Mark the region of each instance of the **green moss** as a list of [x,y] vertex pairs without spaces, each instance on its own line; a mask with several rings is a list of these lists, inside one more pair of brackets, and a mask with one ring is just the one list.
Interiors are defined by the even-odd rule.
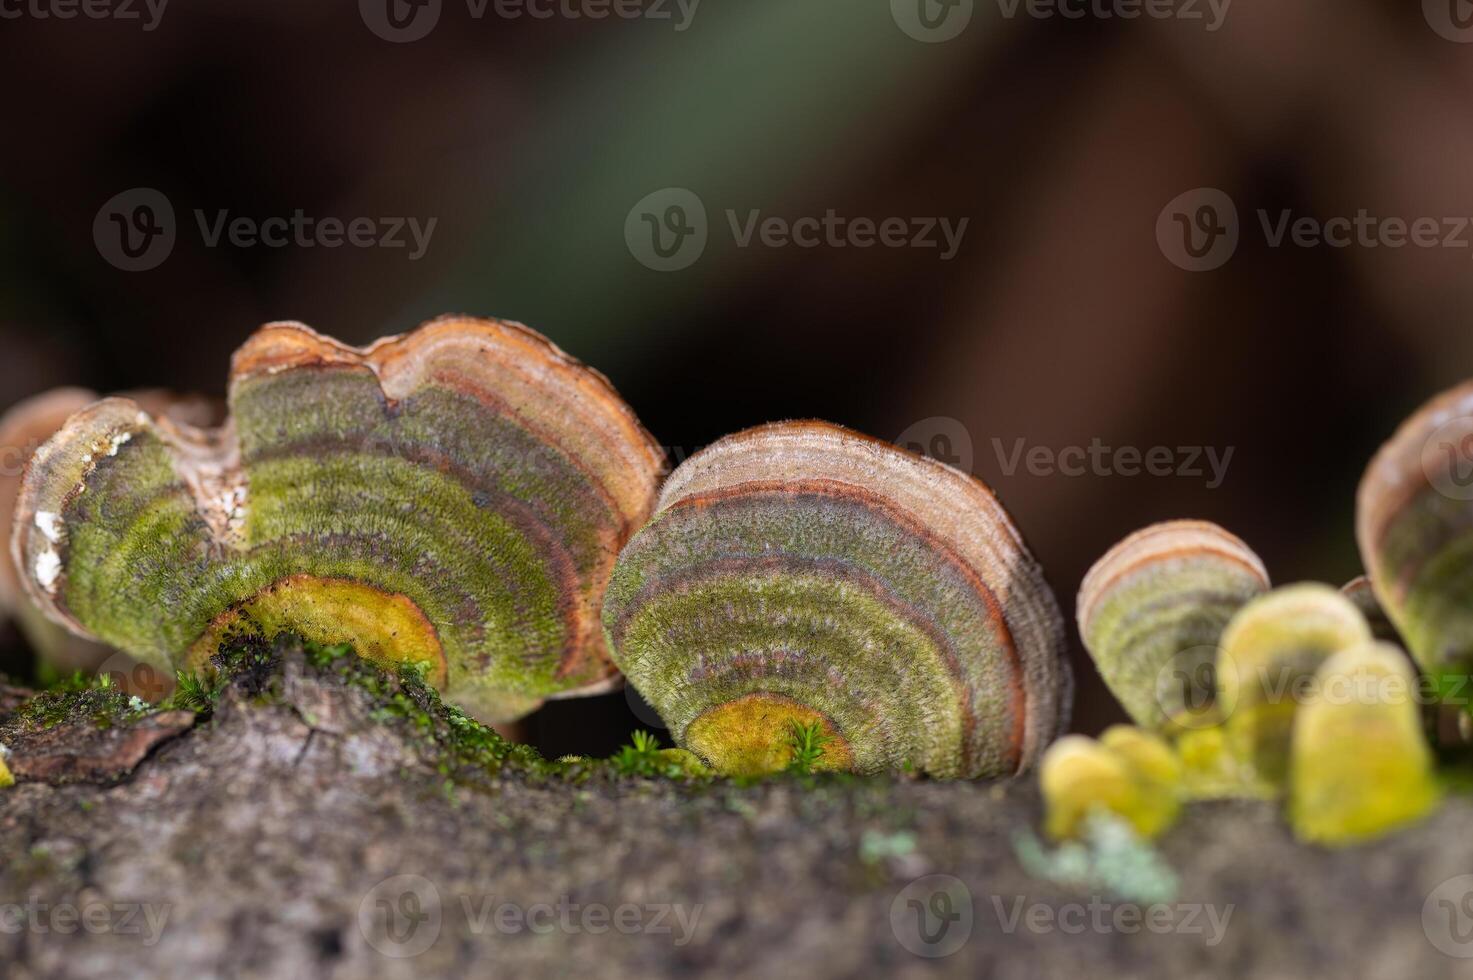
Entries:
[[824,756],[825,746],[832,739],[824,730],[822,722],[811,722],[807,724],[800,724],[795,721],[790,723],[789,744],[792,754],[787,770],[790,774],[809,775],[815,772]]
[[19,706],[0,728],[0,737],[10,730],[17,734],[32,733],[49,730],[64,724],[84,724],[97,729],[103,729],[130,724],[154,709],[111,686],[110,678],[82,681],[75,676],[52,689],[41,693]]

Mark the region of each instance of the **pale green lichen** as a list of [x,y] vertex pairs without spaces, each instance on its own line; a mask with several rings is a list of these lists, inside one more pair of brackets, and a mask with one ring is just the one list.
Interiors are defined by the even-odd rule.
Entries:
[[1167,903],[1175,900],[1179,887],[1179,877],[1166,861],[1135,829],[1129,820],[1103,810],[1095,810],[1083,816],[1079,839],[1066,842],[1051,850],[1045,847],[1036,836],[1026,830],[1018,831],[1013,840],[1016,855],[1025,871],[1035,877],[1069,887],[1102,891],[1123,900],[1145,903]]

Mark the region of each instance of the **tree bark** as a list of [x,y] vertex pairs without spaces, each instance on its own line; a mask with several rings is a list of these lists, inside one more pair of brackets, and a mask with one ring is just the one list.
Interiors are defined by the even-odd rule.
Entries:
[[1284,976],[1466,976],[1468,963],[1438,950],[1473,955],[1459,884],[1437,886],[1473,870],[1473,808],[1457,797],[1424,825],[1365,848],[1331,853],[1294,843],[1273,805],[1243,802],[1193,806],[1159,847],[1181,882],[1165,913],[1087,885],[1069,886],[1029,876],[1016,855],[1016,835],[1039,825],[1040,807],[1032,779],[989,784],[886,778],[779,778],[753,784],[625,778],[597,766],[579,776],[549,774],[513,753],[504,764],[450,750],[446,714],[397,680],[368,669],[341,670],[291,648],[277,650],[229,679],[210,714],[173,711],[105,725],[87,696],[44,726],[22,719],[21,692],[0,688],[0,735],[18,784],[0,793],[0,959],[5,977],[159,977],[692,976]]

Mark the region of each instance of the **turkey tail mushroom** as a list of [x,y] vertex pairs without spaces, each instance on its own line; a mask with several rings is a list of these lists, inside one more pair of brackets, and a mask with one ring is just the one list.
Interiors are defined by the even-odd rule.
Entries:
[[685,462],[667,479],[653,520],[632,539],[617,562],[603,617],[614,659],[683,745],[723,773],[759,773],[781,768],[788,762],[791,727],[821,727],[826,738],[822,767],[868,772],[905,767],[945,778],[1009,775],[1030,767],[1063,726],[1071,693],[1062,624],[1055,598],[1012,522],[990,490],[970,475],[823,421],[765,425],[722,439]]

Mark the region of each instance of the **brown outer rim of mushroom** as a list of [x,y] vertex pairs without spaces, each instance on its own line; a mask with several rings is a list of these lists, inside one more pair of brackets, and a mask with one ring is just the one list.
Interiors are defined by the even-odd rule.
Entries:
[[[35,439],[39,446],[61,429],[74,414],[102,398],[99,394],[87,388],[67,386],[51,389],[23,399],[10,407],[0,418],[0,448],[22,448],[15,444]],[[7,544],[12,535],[25,468],[23,464],[16,472],[0,474],[0,506],[4,508],[3,521],[12,523],[6,526],[4,538]],[[5,561],[0,573],[0,614],[12,612],[25,593],[23,582],[25,578],[13,562]],[[29,464],[30,453],[23,462]]]
[[[1268,573],[1260,558],[1245,541],[1213,522],[1197,519],[1175,519],[1156,523],[1136,531],[1119,541],[1094,563],[1083,578],[1076,600],[1076,618],[1080,636],[1087,636],[1100,597],[1116,585],[1122,579],[1149,563],[1192,554],[1214,555],[1239,565],[1257,577],[1266,589],[1271,585]],[[1164,550],[1151,550],[1145,547],[1156,539],[1168,536],[1180,536],[1184,539],[1175,547]]]
[[[273,374],[291,368],[334,365],[366,367],[374,372],[386,397],[392,401],[405,397],[423,378],[421,367],[437,345],[481,337],[502,347],[519,347],[530,356],[523,360],[504,362],[519,373],[546,368],[559,382],[588,400],[584,403],[614,423],[621,437],[619,444],[633,450],[620,467],[606,467],[593,477],[612,494],[622,510],[633,499],[653,500],[666,460],[664,450],[646,429],[606,376],[567,353],[547,338],[519,322],[452,314],[430,320],[411,331],[381,338],[364,347],[350,346],[297,321],[277,321],[262,326],[231,357],[230,384],[260,374]],[[631,523],[635,528],[647,519],[651,504],[647,502]],[[585,465],[602,463],[596,455],[578,460]],[[461,367],[475,367],[469,361]]]
[[1395,516],[1416,497],[1433,487],[1422,466],[1422,455],[1427,439],[1436,428],[1456,418],[1473,416],[1473,381],[1466,381],[1433,397],[1402,422],[1393,434],[1378,450],[1368,465],[1357,490],[1356,537],[1361,555],[1376,594],[1384,603],[1399,597],[1389,594],[1393,588],[1399,591],[1406,588],[1409,569],[1398,570],[1401,576],[1396,582],[1388,582],[1377,571],[1372,560],[1379,551],[1382,539]]

